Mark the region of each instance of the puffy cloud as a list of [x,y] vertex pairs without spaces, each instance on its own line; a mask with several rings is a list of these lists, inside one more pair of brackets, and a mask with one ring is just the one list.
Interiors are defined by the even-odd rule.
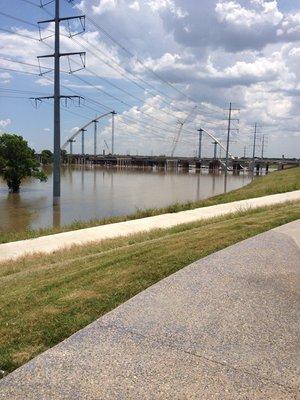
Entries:
[[92,6],[92,8],[95,14],[100,14],[98,15],[105,13],[105,12],[114,10],[117,6],[117,2],[114,0],[100,0],[98,5],[96,6]]
[[7,126],[11,124],[11,119],[9,118],[5,118],[7,119],[0,119],[0,126],[1,128],[5,128]]
[[278,6],[276,1],[264,1],[256,0],[251,2],[260,5],[260,10],[242,7],[240,3],[233,1],[218,2],[215,9],[217,16],[218,20],[222,22],[226,22],[230,24],[249,27],[262,25],[269,24],[273,25],[277,25],[281,22],[283,18],[283,14],[278,10]]
[[[87,67],[105,78],[120,78],[118,71],[125,73],[121,66],[113,70],[110,65],[120,64],[120,60],[118,54],[117,49],[113,46],[108,47],[100,38],[100,33],[95,31],[88,31],[82,35],[77,36],[73,39],[69,39],[69,33],[63,25],[61,31],[61,47],[67,52],[72,52],[81,51],[87,47]],[[34,41],[27,38],[8,33],[0,33],[0,41],[7,44],[0,48],[0,54],[4,59],[0,59],[0,67],[17,69],[17,70],[39,74],[40,70],[38,66],[37,56],[49,52],[43,43],[44,42]],[[61,70],[68,73],[70,68],[74,71],[83,65],[79,57],[73,56],[69,60],[65,57],[61,57]],[[50,58],[40,60],[41,71],[44,72],[53,68],[53,60]],[[35,38],[38,38],[38,32],[25,29],[15,31],[18,33]],[[45,77],[37,80],[42,86],[50,85],[46,75]],[[0,78],[11,79],[11,75],[7,74],[0,75]],[[53,38],[46,41],[48,45],[53,47]],[[32,65],[17,64],[13,62],[14,60],[27,63]],[[42,36],[46,36],[49,28],[47,28],[41,32]],[[82,70],[79,74],[90,75],[87,70]]]
[[129,8],[134,9],[132,10],[139,11],[140,9],[140,5],[139,1],[136,0],[132,2],[129,6]]
[[172,14],[178,18],[183,18],[187,16],[188,16],[188,12],[184,10],[176,5],[175,1],[171,0],[148,0],[148,4],[153,11],[163,12],[161,11],[168,11]]
[[289,12],[283,12],[279,7],[277,1],[267,1],[233,0],[221,1],[201,0],[201,6],[194,0],[176,0],[178,6],[184,5],[186,12],[189,15],[181,20],[176,20],[169,14],[162,14],[165,27],[168,31],[173,32],[177,42],[198,50],[198,55],[203,54],[212,48],[223,48],[233,52],[238,52],[247,49],[260,50],[270,43],[278,43],[299,40],[299,34],[298,28],[299,26],[297,13]]

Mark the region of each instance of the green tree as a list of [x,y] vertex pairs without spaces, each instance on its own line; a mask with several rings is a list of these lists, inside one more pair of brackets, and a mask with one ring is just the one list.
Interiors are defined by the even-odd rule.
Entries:
[[10,191],[14,193],[19,192],[20,186],[23,179],[27,177],[33,177],[45,182],[47,178],[44,172],[40,171],[38,162],[35,155],[35,151],[29,147],[27,141],[24,140],[22,136],[4,133],[5,134],[0,135],[0,174],[6,182]]
[[61,150],[61,162],[64,164],[68,162],[68,155],[66,150]]
[[49,164],[53,162],[53,154],[50,150],[44,149],[46,150],[42,150],[41,154],[42,164]]

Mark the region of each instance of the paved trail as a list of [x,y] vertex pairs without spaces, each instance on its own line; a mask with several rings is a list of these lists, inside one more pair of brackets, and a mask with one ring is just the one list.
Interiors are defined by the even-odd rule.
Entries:
[[184,211],[176,213],[171,213],[134,220],[89,228],[46,236],[33,239],[19,241],[10,243],[0,244],[0,262],[2,262],[24,256],[28,254],[43,253],[49,253],[76,245],[81,245],[97,241],[135,234],[156,229],[170,228],[179,224],[188,223],[232,213],[237,211],[283,203],[289,201],[293,201],[300,200],[300,190],[295,191],[233,202],[213,206]]
[[198,261],[154,285],[133,298],[55,347],[47,351],[0,381],[0,399],[11,400],[70,400],[104,400],[108,399],[153,400],[160,399],[164,400],[209,399],[232,400],[240,399],[285,400],[296,399],[299,387],[299,373],[297,365],[299,326],[297,320],[299,316],[300,250],[300,219],[227,248]]

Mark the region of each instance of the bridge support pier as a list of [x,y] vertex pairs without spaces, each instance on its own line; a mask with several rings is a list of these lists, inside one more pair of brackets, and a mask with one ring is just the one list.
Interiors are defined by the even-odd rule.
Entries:
[[279,170],[283,170],[284,168],[284,164],[283,163],[279,163],[278,166],[277,170],[278,169]]
[[210,173],[214,173],[219,172],[220,165],[219,160],[216,159],[212,160],[209,164],[209,171]]
[[242,167],[240,163],[238,162],[233,162],[233,173],[238,175],[242,169]]
[[201,170],[202,162],[200,161],[196,161],[195,166],[196,170],[199,171]]

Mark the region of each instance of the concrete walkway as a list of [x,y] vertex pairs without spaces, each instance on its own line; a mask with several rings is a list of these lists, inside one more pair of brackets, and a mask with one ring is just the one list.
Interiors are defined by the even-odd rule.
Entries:
[[130,235],[155,229],[162,229],[172,227],[179,224],[188,223],[232,213],[249,208],[254,208],[273,205],[290,201],[300,200],[300,190],[291,192],[267,196],[212,206],[174,213],[166,214],[134,220],[89,228],[46,236],[37,238],[2,244],[0,246],[0,262],[18,258],[29,254],[42,253],[49,253],[76,245],[81,245],[96,241]]
[[177,400],[195,399],[246,400],[287,400],[299,398],[299,373],[297,361],[299,330],[300,236],[300,220],[234,245],[198,261],[154,285],[58,345],[42,354],[0,381],[0,400],[83,400],[113,400],[117,399],[144,400],[168,399]]

